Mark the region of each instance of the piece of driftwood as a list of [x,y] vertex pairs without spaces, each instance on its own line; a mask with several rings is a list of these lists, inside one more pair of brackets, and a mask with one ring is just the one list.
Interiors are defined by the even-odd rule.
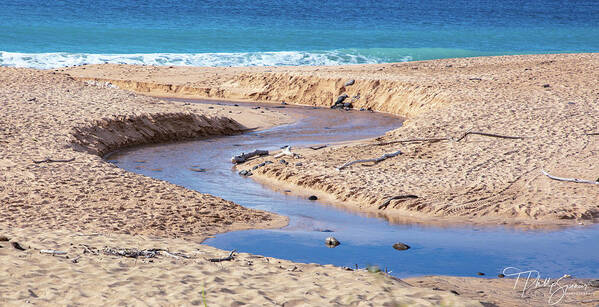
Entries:
[[541,170],[544,175],[545,175],[551,179],[559,181],[573,182],[576,183],[583,183],[590,184],[599,185],[599,181],[586,180],[582,179],[572,178],[566,178],[554,176],[548,173],[544,170]]
[[230,252],[229,256],[222,258],[212,258],[208,259],[208,261],[213,262],[217,262],[230,261],[234,259],[234,253],[237,251],[235,250],[234,250]]
[[483,136],[499,138],[508,139],[521,139],[532,138],[530,137],[514,136],[502,135],[490,133],[473,131],[466,131],[462,136],[454,141],[458,142],[465,138],[466,136],[474,134],[475,135],[479,135]]
[[316,146],[311,146],[308,148],[315,150],[317,150],[327,147],[327,145],[318,145]]
[[434,143],[434,142],[455,140],[455,142],[459,142],[471,134],[492,137],[507,139],[520,139],[533,138],[531,137],[513,136],[482,132],[476,131],[471,131],[469,130],[465,132],[458,138],[445,137],[439,138],[418,138],[401,140],[379,143],[373,144],[376,146],[381,146],[402,143],[429,142]]
[[419,198],[418,196],[414,195],[397,195],[399,196],[394,196],[389,198],[378,207],[378,209],[385,209],[389,205],[392,200],[409,199],[414,199]]
[[376,146],[381,146],[395,144],[400,143],[404,143],[425,142],[431,142],[431,143],[450,140],[449,136],[444,138],[420,138],[401,140],[393,141],[373,144]]
[[68,253],[64,251],[50,250],[40,250],[40,253],[46,254],[57,255],[64,255]]
[[402,154],[401,149],[397,151],[392,153],[389,153],[385,154],[378,158],[366,159],[362,159],[348,162],[342,165],[336,169],[341,170],[354,164],[359,163],[374,162],[374,164],[378,163],[389,158],[395,157],[396,156]]
[[153,258],[157,256],[161,250],[159,249],[149,249],[145,250],[131,249],[116,249],[107,247],[103,251],[104,254],[132,258],[137,258],[142,257],[149,258]]
[[300,156],[299,155],[295,153],[291,152],[291,146],[285,146],[281,151],[281,152],[274,155],[274,158],[278,158],[284,156],[290,156],[295,158]]
[[73,158],[67,159],[57,159],[47,158],[43,160],[33,160],[33,163],[37,164],[44,163],[61,163],[71,162],[75,160],[74,156]]
[[261,150],[257,149],[252,152],[248,153],[243,153],[240,155],[235,156],[231,158],[231,162],[234,164],[238,164],[246,162],[249,159],[255,156],[264,156],[269,154],[270,153],[266,150]]
[[592,133],[585,133],[585,135],[591,136],[595,136],[599,135],[599,132],[594,132]]
[[172,253],[163,249],[159,251],[160,253],[160,254],[173,258],[177,259],[181,258],[190,259],[191,257],[187,255],[180,253]]

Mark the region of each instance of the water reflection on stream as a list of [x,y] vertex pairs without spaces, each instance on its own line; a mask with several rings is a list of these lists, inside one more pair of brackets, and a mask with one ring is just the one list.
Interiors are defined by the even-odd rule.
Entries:
[[[271,211],[290,217],[290,224],[282,229],[238,231],[219,235],[205,241],[205,244],[227,250],[235,249],[239,251],[292,260],[298,262],[310,262],[348,267],[374,265],[389,269],[394,276],[438,275],[476,276],[476,272],[484,272],[489,276],[495,276],[508,266],[537,270],[545,277],[557,277],[568,274],[578,277],[599,277],[599,226],[576,227],[555,231],[524,231],[505,228],[455,227],[435,227],[393,224],[381,219],[350,212],[271,189],[248,178],[237,175],[230,162],[230,156],[258,148],[274,150],[283,145],[301,146],[359,139],[378,136],[401,125],[400,119],[385,114],[354,111],[350,112],[287,106],[283,111],[302,115],[300,120],[293,124],[239,135],[180,143],[148,146],[122,151],[109,156],[109,160],[126,170],[167,181],[198,191],[215,195],[247,207]],[[334,235],[342,244],[335,248],[327,248],[323,242],[328,235]],[[408,251],[397,251],[391,246],[399,241],[412,246]],[[195,172],[188,169],[193,165],[205,168],[206,172]],[[272,105],[251,104],[272,108]],[[138,160],[147,160],[142,165]],[[321,230],[335,231],[330,233]]]

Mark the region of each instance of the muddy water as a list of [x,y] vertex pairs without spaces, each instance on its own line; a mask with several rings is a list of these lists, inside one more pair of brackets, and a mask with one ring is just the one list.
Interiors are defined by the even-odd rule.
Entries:
[[[477,276],[477,271],[493,278],[507,267],[515,267],[521,270],[536,270],[544,277],[557,277],[567,274],[579,277],[599,277],[599,227],[577,227],[556,231],[526,231],[503,228],[457,227],[438,228],[413,225],[392,224],[384,220],[346,211],[320,201],[312,201],[264,186],[249,178],[239,176],[230,163],[230,156],[258,148],[274,150],[284,145],[301,146],[353,140],[378,136],[401,125],[401,119],[383,114],[354,111],[350,112],[287,106],[279,111],[299,117],[298,121],[292,124],[233,136],[179,143],[140,147],[113,154],[108,160],[127,170],[163,180],[202,192],[212,194],[248,207],[270,211],[289,216],[290,224],[282,229],[238,231],[215,236],[203,243],[223,249],[241,251],[300,262],[310,262],[350,267],[376,265],[396,276],[438,275]],[[323,239],[332,235],[342,243],[337,248],[326,248]],[[402,242],[411,246],[410,250],[400,251],[391,248],[395,242]],[[204,173],[191,171],[192,167],[205,169]],[[251,104],[255,106],[273,108],[273,105]],[[148,162],[138,164],[139,159]]]

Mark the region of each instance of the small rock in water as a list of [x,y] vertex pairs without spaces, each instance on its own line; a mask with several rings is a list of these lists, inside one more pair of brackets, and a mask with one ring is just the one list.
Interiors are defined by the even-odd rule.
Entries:
[[308,197],[309,200],[313,200],[313,201],[318,199],[318,197],[314,195],[312,195]]
[[332,237],[327,237],[325,240],[325,244],[329,247],[335,247],[339,245],[340,245],[340,243],[336,238]]
[[410,248],[411,247],[403,243],[399,242],[398,242],[393,245],[393,248],[397,250],[406,250]]
[[322,232],[326,232],[328,233],[331,232],[335,232],[333,230],[329,229],[323,229],[318,231]]
[[283,102],[282,100],[281,105],[289,105],[284,101]]
[[352,108],[353,107],[352,103],[344,103],[343,106],[345,108]]
[[350,80],[345,83],[345,86],[350,86],[354,84],[355,82],[355,80],[353,79]]
[[482,276],[484,276],[486,274],[482,272],[477,272],[477,275]]
[[505,275],[501,273],[499,274],[498,275],[499,278],[504,278],[505,276]]
[[248,172],[248,170],[241,170],[239,173],[239,175],[243,176],[247,176]]

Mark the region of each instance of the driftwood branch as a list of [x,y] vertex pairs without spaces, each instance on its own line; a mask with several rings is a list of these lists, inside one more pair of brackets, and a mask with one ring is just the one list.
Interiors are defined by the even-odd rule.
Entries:
[[64,251],[50,250],[40,250],[40,253],[46,254],[57,255],[64,255],[68,253]]
[[543,174],[550,178],[551,179],[559,181],[564,181],[568,182],[581,183],[592,184],[599,185],[599,181],[586,180],[582,179],[572,178],[566,178],[554,176],[548,173],[544,170],[541,170]]
[[396,156],[402,154],[402,153],[399,149],[398,151],[391,153],[389,153],[385,154],[378,158],[366,159],[362,159],[348,162],[342,165],[336,169],[341,170],[354,164],[359,163],[374,162],[374,164],[376,164],[382,161]]
[[229,256],[222,258],[212,258],[208,259],[208,261],[213,262],[217,262],[230,261],[234,259],[234,253],[237,251],[235,250],[234,250],[230,252]]
[[299,157],[299,155],[291,152],[291,146],[287,146],[283,148],[280,153],[279,153],[275,155],[274,154],[274,158],[278,158],[284,156],[291,156],[295,158],[295,157]]
[[[453,140],[457,142],[461,141],[469,135],[479,135],[483,136],[499,138],[508,139],[522,139],[533,138],[526,136],[513,136],[496,134],[483,132],[473,131],[465,131],[460,137],[456,138],[447,137],[437,138],[419,138],[400,140],[373,144],[376,146],[381,146],[402,143],[430,142],[433,143],[441,141],[448,141]],[[586,135],[591,135],[590,133]]]
[[595,136],[599,135],[599,132],[594,132],[592,133],[585,133],[585,135],[591,136]]
[[311,146],[308,148],[315,150],[317,150],[327,147],[327,145],[317,145],[315,146]]
[[419,197],[415,195],[400,195],[398,196],[394,196],[389,198],[378,207],[378,209],[385,209],[389,205],[392,200],[409,199],[415,199]]
[[466,131],[462,136],[454,141],[458,142],[465,138],[466,136],[474,134],[475,135],[479,135],[483,136],[499,138],[508,139],[521,139],[532,138],[532,137],[512,136],[496,134],[483,132],[471,131]]
[[63,162],[61,163],[71,162],[75,160],[75,158],[65,159],[57,159],[47,158],[43,160],[33,160],[33,163],[37,164],[44,163],[50,163]]
[[231,158],[231,162],[234,164],[240,164],[245,162],[249,159],[255,156],[264,156],[269,154],[270,153],[266,150],[261,150],[257,149],[252,152],[248,153],[243,153],[240,155],[235,156]]
[[402,143],[426,142],[431,142],[431,143],[450,140],[449,136],[444,138],[418,138],[412,139],[400,140],[374,144],[374,145],[379,146],[389,145],[393,144]]

